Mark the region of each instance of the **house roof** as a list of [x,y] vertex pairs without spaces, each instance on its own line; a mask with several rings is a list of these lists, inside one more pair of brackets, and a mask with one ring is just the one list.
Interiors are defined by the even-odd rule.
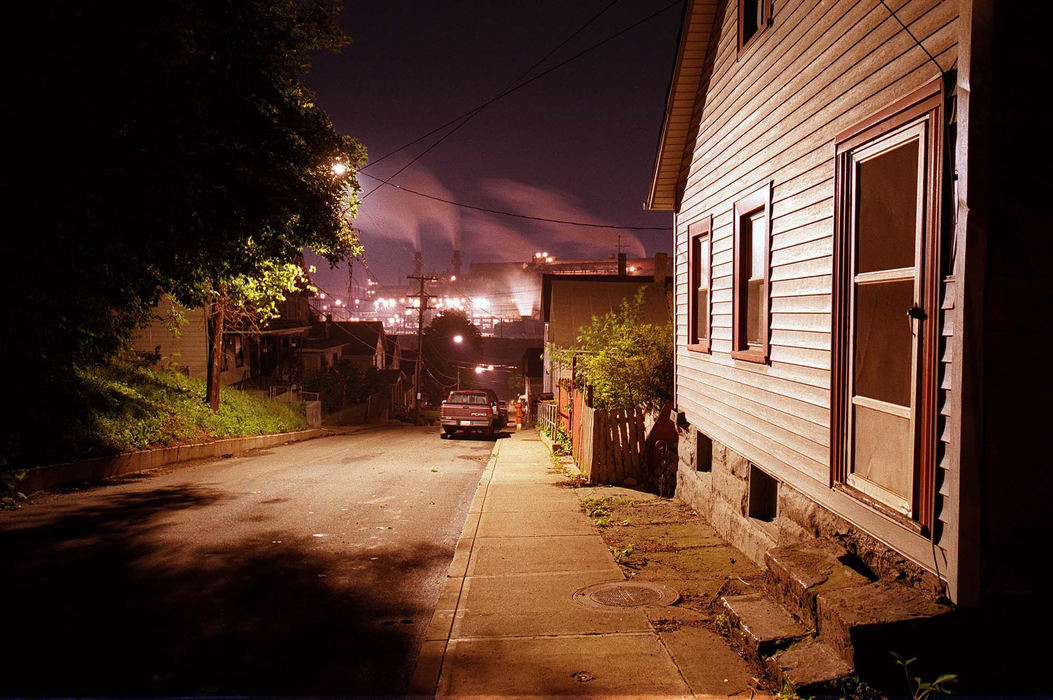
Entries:
[[675,210],[685,175],[685,155],[692,151],[700,114],[696,113],[697,98],[707,76],[707,55],[710,49],[718,0],[688,0],[681,28],[678,52],[667,96],[667,104],[657,150],[651,184],[644,207],[649,210]]
[[[382,323],[373,321],[358,321],[354,322],[342,321],[322,321],[312,323],[308,341],[304,347],[316,347],[311,344],[317,340],[337,340],[338,345],[346,345],[344,355],[373,355],[376,351],[379,339],[385,338]],[[331,345],[326,345],[322,347],[334,347]],[[328,339],[326,330],[328,325]]]

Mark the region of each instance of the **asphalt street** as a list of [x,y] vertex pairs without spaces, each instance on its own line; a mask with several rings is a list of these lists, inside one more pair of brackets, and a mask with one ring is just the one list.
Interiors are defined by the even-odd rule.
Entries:
[[406,690],[424,630],[429,622],[471,500],[494,443],[479,439],[440,440],[437,428],[389,426],[270,449],[254,455],[168,469],[87,490],[43,496],[18,511],[0,513],[0,594],[7,645],[0,655],[0,695],[399,694]]

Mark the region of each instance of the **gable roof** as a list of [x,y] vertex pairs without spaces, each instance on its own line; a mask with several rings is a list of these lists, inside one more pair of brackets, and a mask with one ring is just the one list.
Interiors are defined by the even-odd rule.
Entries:
[[[312,323],[308,344],[327,338],[327,325],[329,340],[337,339],[337,344],[347,344],[343,354],[350,355],[370,356],[375,354],[379,343],[385,336],[382,323],[374,321],[359,321],[355,322],[339,321],[321,322]],[[332,347],[332,345],[323,345],[323,347]]]
[[678,52],[668,92],[667,104],[657,150],[651,184],[644,207],[649,210],[675,210],[684,172],[684,158],[693,148],[694,133],[697,128],[696,101],[707,70],[706,59],[710,49],[715,17],[720,0],[688,0],[681,29]]

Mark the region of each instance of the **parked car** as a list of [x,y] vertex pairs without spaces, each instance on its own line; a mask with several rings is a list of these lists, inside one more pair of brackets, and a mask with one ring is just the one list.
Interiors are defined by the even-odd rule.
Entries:
[[450,437],[460,430],[466,433],[479,432],[491,438],[503,425],[502,421],[506,420],[507,412],[503,417],[494,391],[484,390],[462,390],[451,392],[440,408],[441,437]]

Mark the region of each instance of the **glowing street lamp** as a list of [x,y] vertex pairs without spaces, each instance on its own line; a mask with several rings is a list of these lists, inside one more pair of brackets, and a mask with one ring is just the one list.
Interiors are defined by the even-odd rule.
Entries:
[[459,334],[454,336],[453,336],[452,340],[456,343],[462,343],[463,341],[463,336]]
[[337,162],[332,165],[331,170],[334,175],[338,176],[342,176],[346,174],[349,169],[347,165],[341,162]]

